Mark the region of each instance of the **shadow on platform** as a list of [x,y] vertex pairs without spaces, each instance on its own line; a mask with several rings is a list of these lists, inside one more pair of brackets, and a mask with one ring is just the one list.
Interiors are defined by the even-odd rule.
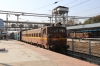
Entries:
[[0,40],[11,41],[16,40],[14,39],[0,39]]
[[13,65],[9,65],[4,63],[0,63],[0,66],[11,66]]
[[6,50],[0,50],[0,53],[7,53],[9,51],[5,49]]

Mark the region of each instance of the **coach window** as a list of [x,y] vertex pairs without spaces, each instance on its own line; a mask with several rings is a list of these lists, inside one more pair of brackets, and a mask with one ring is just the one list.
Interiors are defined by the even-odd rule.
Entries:
[[29,36],[30,38],[30,33]]
[[37,37],[36,34],[35,32],[35,37]]
[[38,33],[36,33],[36,37],[38,37]]
[[34,32],[34,36],[35,38],[35,34]]
[[30,33],[30,38],[32,36]]
[[35,32],[35,37],[37,37],[36,33]]
[[29,38],[29,33],[28,36]]
[[35,38],[35,34],[34,32],[34,36]]
[[33,33],[32,36],[33,38]]
[[36,36],[37,38],[37,34],[36,32]]
[[41,34],[40,32],[40,36],[41,38]]
[[37,38],[37,33],[35,35]]

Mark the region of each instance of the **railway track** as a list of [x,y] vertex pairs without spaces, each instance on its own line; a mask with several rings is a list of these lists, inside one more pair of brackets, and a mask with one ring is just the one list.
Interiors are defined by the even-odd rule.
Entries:
[[74,51],[74,52],[70,50],[69,49],[66,55],[76,58],[89,62],[94,63],[100,65],[100,57],[87,54]]

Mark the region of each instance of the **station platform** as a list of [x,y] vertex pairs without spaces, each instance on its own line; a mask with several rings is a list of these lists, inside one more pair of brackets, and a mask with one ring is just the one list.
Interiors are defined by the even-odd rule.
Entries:
[[14,40],[7,40],[9,41],[4,40],[0,40],[0,48],[5,48],[5,51],[0,51],[0,66],[98,66],[98,65],[91,63],[81,60],[74,58],[61,54],[48,50],[34,46],[29,44]]

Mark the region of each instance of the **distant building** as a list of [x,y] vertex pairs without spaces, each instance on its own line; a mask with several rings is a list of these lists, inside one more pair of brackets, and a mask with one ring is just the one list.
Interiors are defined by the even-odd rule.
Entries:
[[4,24],[3,19],[0,19],[0,40],[2,37],[2,33],[4,30]]
[[4,28],[4,24],[3,19],[0,19],[0,28],[3,32]]
[[2,30],[0,28],[0,40],[2,37]]

